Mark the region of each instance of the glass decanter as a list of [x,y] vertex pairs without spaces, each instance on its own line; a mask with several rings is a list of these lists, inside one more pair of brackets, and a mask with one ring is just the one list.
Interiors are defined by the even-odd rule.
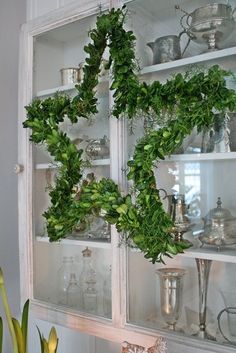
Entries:
[[105,276],[103,286],[103,309],[105,317],[111,318],[112,316],[112,301],[111,282],[111,266],[109,266],[109,268]]
[[86,249],[82,251],[83,257],[83,264],[82,271],[80,277],[80,283],[82,291],[82,305],[84,310],[88,312],[95,313],[96,313],[97,309],[97,282],[96,273],[92,265],[92,251],[87,247]]
[[76,274],[75,273],[71,273],[70,276],[69,284],[67,290],[67,305],[74,308],[80,308],[81,306],[81,291],[78,282],[76,278]]
[[74,260],[72,256],[63,256],[62,263],[62,264],[58,271],[58,303],[63,305],[67,305],[67,289],[69,284],[70,278],[72,273],[76,274],[76,267],[74,263]]

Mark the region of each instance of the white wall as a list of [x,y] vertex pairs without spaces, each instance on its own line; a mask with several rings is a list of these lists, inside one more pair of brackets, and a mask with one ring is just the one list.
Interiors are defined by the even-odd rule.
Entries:
[[72,3],[76,3],[76,0],[28,0],[27,5],[27,19],[33,19],[45,14],[49,12]]
[[81,333],[77,331],[74,331],[58,325],[54,325],[51,323],[36,319],[31,315],[30,318],[29,332],[28,343],[28,353],[36,353],[40,352],[40,348],[39,337],[36,326],[38,326],[41,332],[47,340],[49,333],[52,326],[55,326],[59,340],[57,353],[94,353],[94,338],[90,336]]
[[[17,161],[17,106],[18,64],[19,27],[21,23],[25,22],[26,12],[26,0],[0,0],[0,265],[3,269],[10,303],[13,315],[18,317],[20,302],[19,298],[20,294],[19,285],[18,240],[17,213],[17,177],[13,171],[14,165]],[[8,337],[4,337],[4,353],[12,352]],[[2,305],[0,300],[0,315],[4,317]]]

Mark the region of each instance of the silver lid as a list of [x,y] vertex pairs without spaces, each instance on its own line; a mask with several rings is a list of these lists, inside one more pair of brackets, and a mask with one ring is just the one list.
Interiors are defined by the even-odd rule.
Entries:
[[217,202],[217,207],[210,210],[206,216],[205,219],[208,220],[223,220],[232,219],[232,215],[230,211],[227,209],[221,207],[222,203],[221,199],[222,198],[218,197]]

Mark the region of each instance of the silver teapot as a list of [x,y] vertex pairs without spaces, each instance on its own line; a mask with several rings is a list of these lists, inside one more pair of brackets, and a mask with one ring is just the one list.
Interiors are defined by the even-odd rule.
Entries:
[[203,217],[204,225],[204,229],[203,234],[199,236],[199,240],[204,244],[217,246],[218,250],[223,246],[236,244],[236,218],[232,216],[231,212],[227,209],[221,207],[222,203],[219,196],[217,202],[217,207],[210,210],[204,219]]
[[103,138],[93,139],[89,140],[88,144],[85,150],[87,155],[91,158],[93,159],[97,159],[108,158],[109,156],[109,140],[105,134]]
[[183,51],[181,52],[180,40],[181,36],[186,32],[184,31],[177,35],[169,35],[157,38],[154,42],[151,42],[147,43],[147,47],[148,46],[152,49],[153,53],[153,60],[152,64],[155,65],[155,64],[167,62],[176,60],[182,58],[186,50],[189,43],[189,40],[187,43]]

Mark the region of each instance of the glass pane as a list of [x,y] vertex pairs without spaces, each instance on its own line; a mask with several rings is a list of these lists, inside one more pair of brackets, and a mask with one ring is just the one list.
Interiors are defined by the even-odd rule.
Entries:
[[[107,318],[111,318],[111,278],[110,249],[95,248],[91,246],[71,244],[47,243],[38,241],[34,247],[34,298],[57,305],[70,308],[77,311],[90,313],[90,315],[103,316]],[[90,251],[90,256],[84,256]]]
[[[76,223],[72,231],[65,235],[65,240],[51,244],[47,237],[46,221],[43,214],[51,205],[49,192],[55,185],[56,179],[60,177],[60,165],[46,150],[45,145],[38,145],[33,148],[34,152],[33,205],[33,232],[35,236],[34,247],[34,297],[47,302],[70,308],[77,311],[111,318],[111,247],[110,242],[111,230],[108,224],[100,214],[89,215],[84,222]],[[34,97],[45,101],[56,93],[69,96],[72,100],[77,94],[76,86],[83,78],[82,66],[87,54],[82,50],[89,41],[88,34],[89,30],[95,26],[96,14],[34,37],[34,72],[33,79]],[[79,200],[81,184],[110,177],[110,134],[109,111],[109,78],[107,69],[100,73],[96,96],[98,100],[98,113],[88,119],[80,117],[74,124],[64,115],[64,121],[60,123],[60,130],[64,132],[76,146],[78,150],[83,149],[83,161],[82,178],[78,184],[74,186],[74,198]],[[105,59],[107,54],[103,54]]]

